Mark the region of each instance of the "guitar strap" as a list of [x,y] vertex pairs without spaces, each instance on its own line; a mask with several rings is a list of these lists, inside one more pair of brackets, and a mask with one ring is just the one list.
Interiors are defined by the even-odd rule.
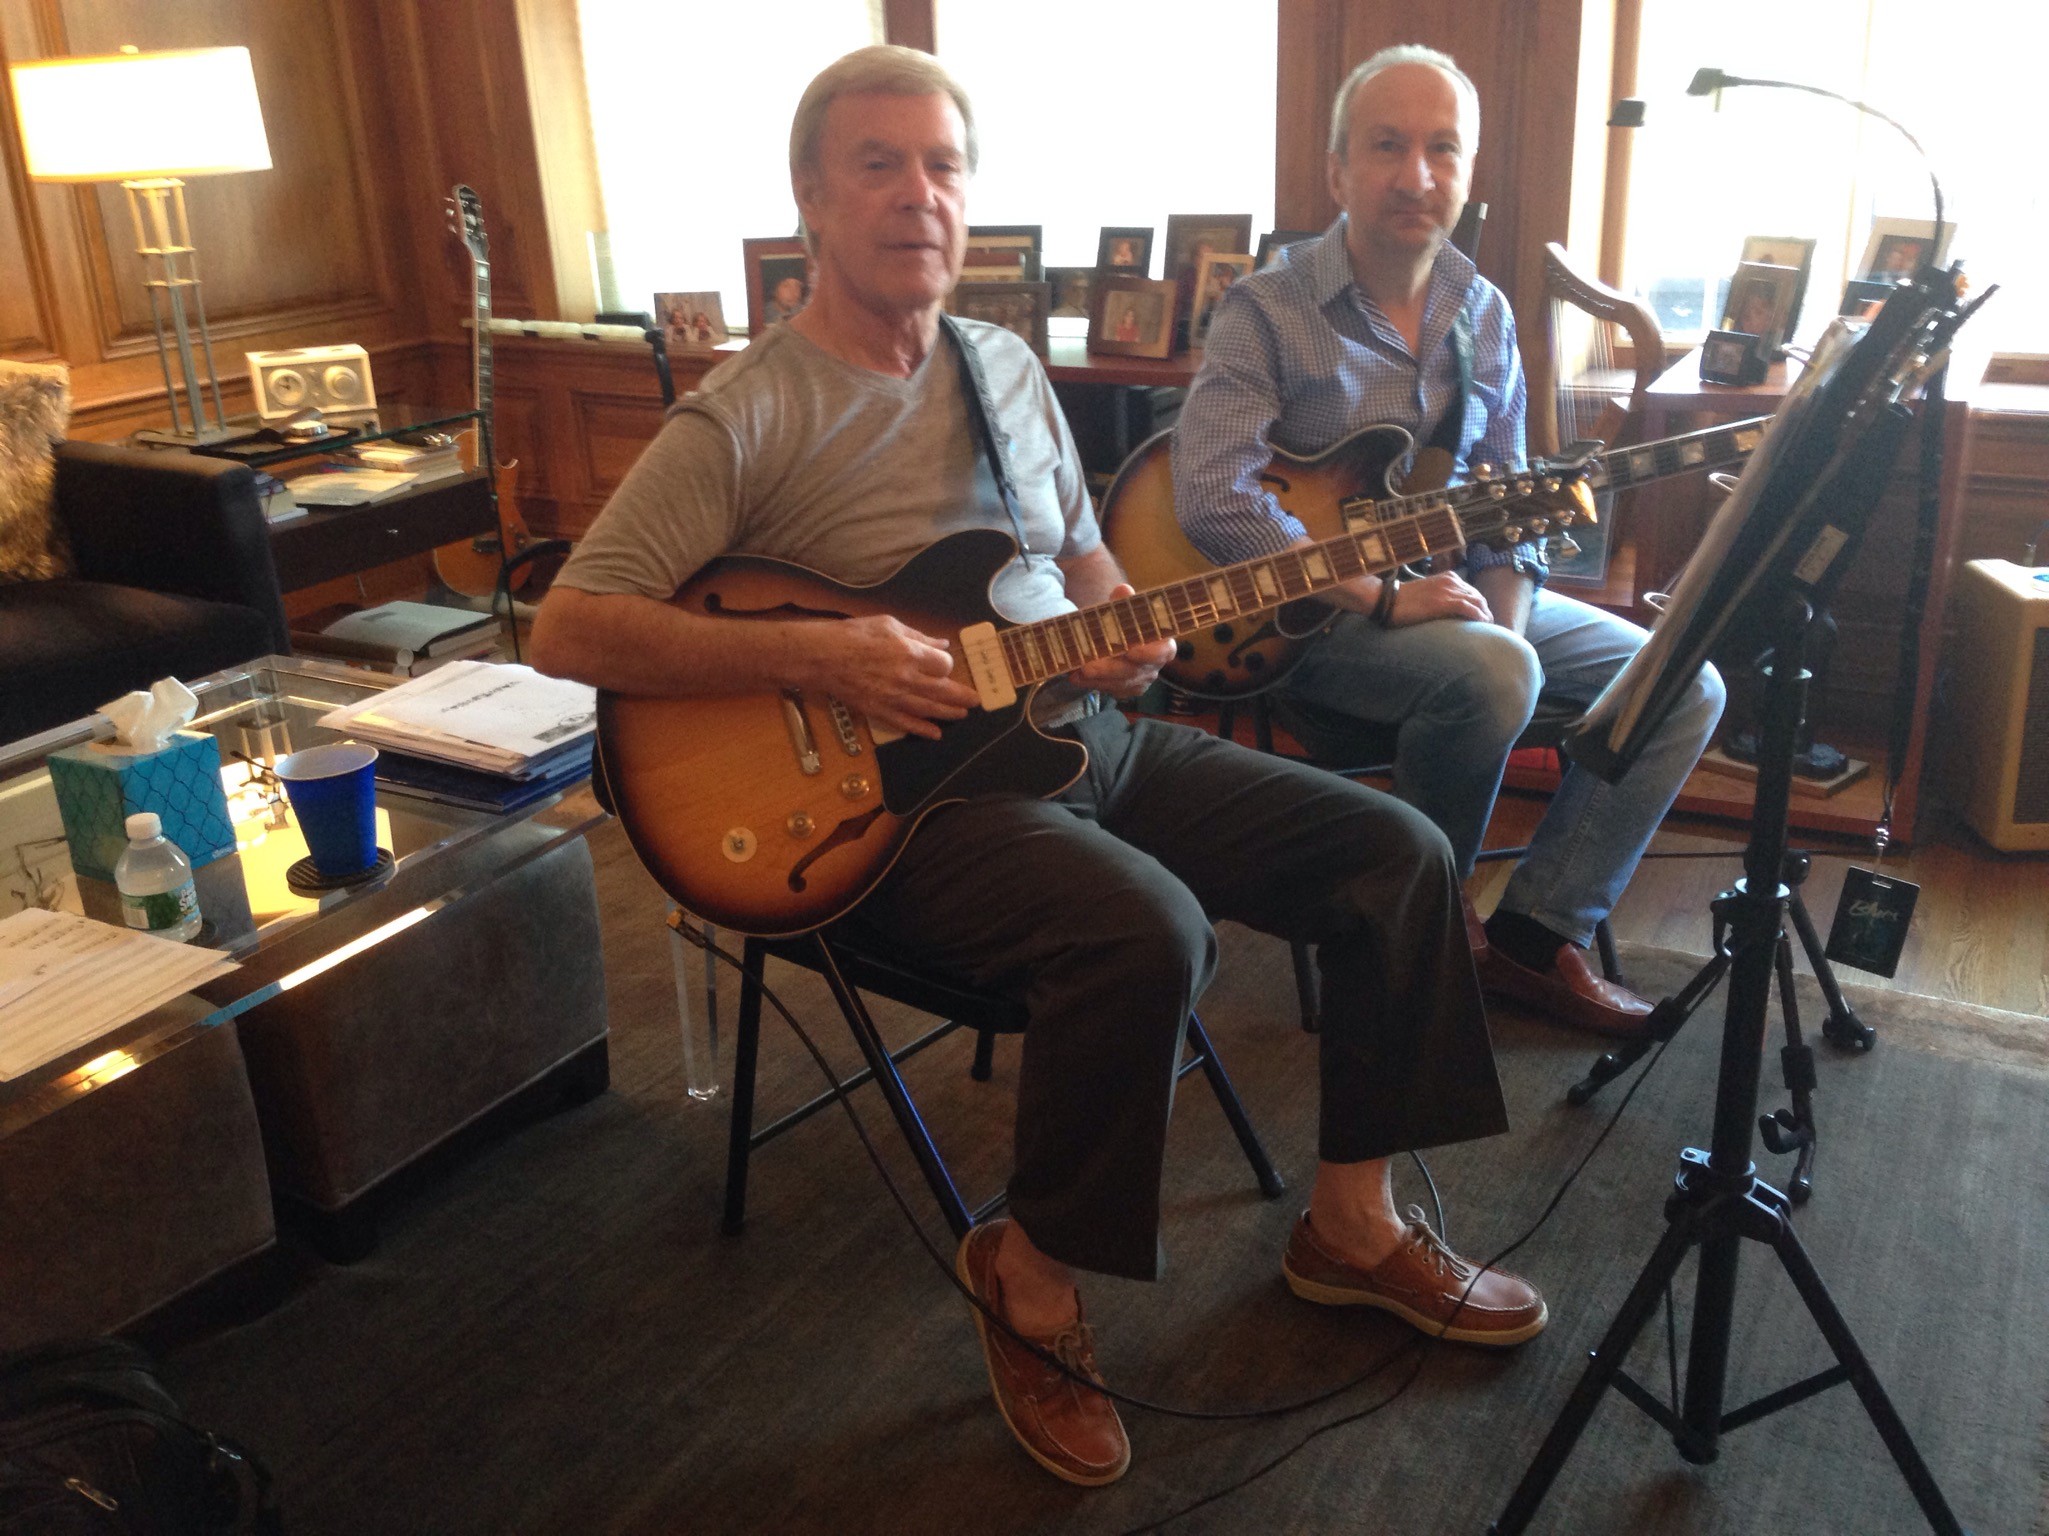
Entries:
[[1460,448],[1468,401],[1473,389],[1474,341],[1470,296],[1461,306],[1455,317],[1449,339],[1454,358],[1456,377],[1456,392],[1424,447],[1440,449],[1455,463]]
[[953,315],[942,313],[939,321],[954,345],[959,362],[970,424],[988,464],[999,496],[1017,539],[1021,556],[1029,563],[1030,547],[1018,507],[1015,486],[1004,449],[1007,439],[998,435],[993,397],[977,350]]

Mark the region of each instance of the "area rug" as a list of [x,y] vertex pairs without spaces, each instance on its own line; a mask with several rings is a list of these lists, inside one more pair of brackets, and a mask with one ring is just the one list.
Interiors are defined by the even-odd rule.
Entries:
[[[1612,1119],[1606,1141],[1550,1219],[1509,1264],[1544,1287],[1554,1313],[1547,1333],[1505,1358],[1440,1347],[1388,1407],[1317,1434],[1385,1398],[1408,1372],[1409,1354],[1327,1405],[1276,1418],[1211,1422],[1132,1412],[1133,1470],[1115,1487],[1087,1492],[1055,1482],[1017,1450],[990,1403],[969,1318],[905,1225],[838,1111],[821,1115],[757,1155],[745,1234],[718,1232],[725,1114],[684,1092],[663,904],[610,827],[597,834],[614,1044],[612,1092],[446,1159],[389,1214],[378,1253],[348,1269],[311,1264],[281,1306],[175,1349],[168,1370],[198,1420],[241,1436],[272,1464],[293,1533],[486,1532],[1481,1532],[1500,1509],[1657,1237],[1679,1149],[1707,1138],[1722,1017],[1719,999],[1683,1031],[1625,1106],[1620,1082],[1580,1109],[1562,1099],[1597,1047],[1503,1011],[1493,1021],[1515,1128],[1503,1138],[1428,1155],[1454,1245],[1488,1255],[1524,1229]],[[1796,1226],[1967,1529],[2044,1533],[2044,1432],[2049,1393],[2049,1064],[2031,1021],[1871,991],[1853,999],[1881,1038],[1871,1055],[1822,1054],[1816,1194]],[[1277,1257],[1314,1172],[1315,1042],[1296,1027],[1285,946],[1227,928],[1222,969],[1202,1012],[1292,1190],[1265,1202],[1199,1077],[1182,1085],[1170,1138],[1162,1282],[1088,1285],[1105,1373],[1125,1391],[1210,1410],[1303,1399],[1365,1374],[1408,1342],[1398,1323],[1300,1304],[1279,1280]],[[1841,1387],[1726,1438],[1716,1464],[1690,1467],[1649,1420],[1611,1394],[1531,1528],[1580,1536],[1801,1531],[1877,1536],[1926,1528],[1853,1395]],[[1001,1186],[1014,1099],[1016,1042],[999,1047],[993,1082],[968,1078],[969,1041],[958,1038],[916,1057],[911,1084],[970,1198]],[[1821,1367],[1827,1352],[1767,1251],[1745,1253],[1730,1368],[1732,1406]],[[766,1113],[816,1092],[816,1072],[782,1027],[765,1032],[762,1095]],[[926,1229],[947,1249],[936,1213],[870,1089],[859,1106]],[[778,984],[838,1060],[852,1055],[818,984],[791,973]],[[1632,980],[1653,994],[1678,985],[1697,961],[1647,950],[1625,955]],[[1663,1319],[1631,1358],[1638,1378],[1663,1391]],[[1176,1512],[1286,1456],[1267,1474],[1187,1515]],[[1681,1359],[1692,1295],[1690,1263],[1677,1293]],[[1428,1204],[1424,1180],[1403,1168],[1399,1198]],[[1779,1102],[1772,1060],[1762,1107]]]

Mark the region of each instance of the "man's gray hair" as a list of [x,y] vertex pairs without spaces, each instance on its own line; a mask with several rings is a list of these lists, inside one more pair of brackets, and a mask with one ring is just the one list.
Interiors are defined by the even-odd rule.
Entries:
[[1470,116],[1472,133],[1464,148],[1469,157],[1476,150],[1479,135],[1480,107],[1476,86],[1449,54],[1423,45],[1403,44],[1382,49],[1357,66],[1341,86],[1333,104],[1328,151],[1342,159],[1348,155],[1350,110],[1357,91],[1372,78],[1393,67],[1409,64],[1423,64],[1436,68],[1450,78]]
[[861,48],[841,57],[818,74],[806,88],[793,118],[788,161],[793,176],[805,168],[817,169],[824,121],[831,104],[841,95],[873,93],[900,96],[917,96],[944,93],[951,97],[963,120],[968,170],[974,172],[978,159],[978,141],[972,105],[965,89],[932,55],[906,47],[882,44]]

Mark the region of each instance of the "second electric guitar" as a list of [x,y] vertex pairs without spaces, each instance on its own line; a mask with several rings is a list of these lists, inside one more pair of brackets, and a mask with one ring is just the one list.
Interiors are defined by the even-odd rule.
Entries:
[[[1411,435],[1399,426],[1367,426],[1311,459],[1276,451],[1260,481],[1317,541],[1412,512],[1418,497],[1393,493],[1392,473],[1411,445]],[[1244,613],[1182,637],[1179,656],[1163,672],[1168,681],[1187,693],[1224,699],[1255,692],[1280,680],[1333,617],[1333,609],[1319,601]],[[1102,514],[1104,540],[1136,586],[1150,586],[1191,578],[1215,568],[1186,538],[1176,518],[1170,457],[1171,433],[1161,433],[1140,446],[1121,467],[1106,496]],[[1740,462],[1762,441],[1763,418],[1598,454],[1586,465],[1587,483],[1594,489],[1624,489],[1681,473],[1711,470]],[[1411,482],[1431,480],[1428,468],[1420,465]]]
[[1343,580],[1460,549],[1469,541],[1509,544],[1584,520],[1590,512],[1583,488],[1569,477],[1528,473],[1403,499],[1406,514],[1303,548],[1263,557],[1036,623],[1010,624],[988,602],[988,585],[1017,554],[1011,537],[992,528],[961,531],[931,544],[879,584],[854,588],[788,562],[751,554],[722,557],[704,568],[671,600],[684,611],[725,620],[824,620],[889,613],[926,634],[948,637],[955,673],[976,688],[982,707],[943,727],[939,740],[879,735],[840,699],[791,690],[668,698],[599,694],[598,731],[603,765],[621,822],[644,865],[674,900],[703,918],[743,933],[775,937],[808,931],[845,912],[881,878],[925,813],[982,792],[1053,795],[1081,774],[1088,754],[1076,741],[1039,732],[1029,714],[1038,685],[1136,645],[1208,630],[1331,588]]

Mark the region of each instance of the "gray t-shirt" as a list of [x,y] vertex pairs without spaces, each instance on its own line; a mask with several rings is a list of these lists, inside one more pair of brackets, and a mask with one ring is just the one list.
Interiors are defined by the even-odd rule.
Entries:
[[[630,471],[555,580],[597,594],[632,593],[665,600],[708,560],[740,550],[787,559],[853,585],[879,581],[928,544],[961,528],[994,527],[1016,536],[970,424],[956,350],[943,334],[914,376],[902,380],[844,362],[785,325],[775,327],[706,376],[701,391],[683,400]],[[1045,374],[1024,342],[1005,330],[973,320],[963,322],[981,357],[1007,447],[1029,554],[999,575],[991,597],[997,610],[1016,623],[1073,610],[1055,559],[1086,555],[1101,543],[1073,443]]]

